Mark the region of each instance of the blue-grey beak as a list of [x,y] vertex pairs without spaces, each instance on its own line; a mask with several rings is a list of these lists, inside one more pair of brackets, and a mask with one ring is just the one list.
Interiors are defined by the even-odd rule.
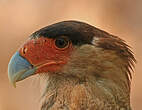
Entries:
[[37,68],[35,68],[25,59],[21,56],[20,56],[19,52],[16,52],[12,57],[8,65],[8,76],[10,81],[14,86],[15,88],[16,86],[16,82],[24,79],[28,77],[29,76],[33,75],[35,73],[36,69]]

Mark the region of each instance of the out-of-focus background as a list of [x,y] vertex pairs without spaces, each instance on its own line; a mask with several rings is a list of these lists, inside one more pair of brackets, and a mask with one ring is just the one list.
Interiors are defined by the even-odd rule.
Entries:
[[135,73],[133,76],[132,84],[131,97],[131,102],[133,110],[141,110],[142,106],[142,73],[141,75],[142,69],[142,10],[142,0],[0,0],[0,110],[39,110],[38,103],[40,101],[39,94],[39,85],[38,80],[35,76],[30,78],[23,81],[18,84],[16,89],[9,83],[7,75],[7,66],[11,56],[18,48],[28,37],[31,33],[43,27],[56,22],[66,20],[78,20],[86,22],[104,30],[115,35],[119,36],[123,39],[127,41],[129,45],[131,45],[135,54],[135,56],[138,62],[136,66]]

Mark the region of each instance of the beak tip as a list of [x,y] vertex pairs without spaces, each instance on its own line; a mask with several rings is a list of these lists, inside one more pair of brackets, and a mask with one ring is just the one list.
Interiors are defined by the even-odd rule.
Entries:
[[16,88],[16,83],[17,82],[13,83],[13,87]]
[[12,87],[16,88],[16,82],[14,82],[10,81],[10,83],[14,86]]
[[10,73],[8,71],[8,76],[9,82],[14,86],[12,87],[16,88],[16,81],[14,81],[14,80]]

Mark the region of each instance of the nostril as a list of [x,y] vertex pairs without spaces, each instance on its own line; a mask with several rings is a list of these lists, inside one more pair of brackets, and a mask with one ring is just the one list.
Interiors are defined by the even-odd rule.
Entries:
[[26,54],[27,50],[27,48],[25,47],[23,48],[22,49],[22,53],[25,54]]

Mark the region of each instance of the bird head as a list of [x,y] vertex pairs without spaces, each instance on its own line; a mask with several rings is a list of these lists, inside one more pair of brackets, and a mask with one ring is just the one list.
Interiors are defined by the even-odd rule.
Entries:
[[29,38],[19,49],[13,56],[10,61],[8,67],[8,75],[11,82],[15,85],[15,83],[24,79],[32,75],[39,74],[47,74],[48,76],[57,75],[63,75],[66,77],[73,76],[82,79],[86,78],[90,76],[94,76],[98,78],[104,78],[112,80],[117,81],[117,80],[122,81],[129,83],[131,76],[130,68],[131,70],[135,59],[128,45],[124,41],[119,38],[92,26],[88,24],[82,22],[74,21],[64,21],[54,24],[50,25],[35,32]]

